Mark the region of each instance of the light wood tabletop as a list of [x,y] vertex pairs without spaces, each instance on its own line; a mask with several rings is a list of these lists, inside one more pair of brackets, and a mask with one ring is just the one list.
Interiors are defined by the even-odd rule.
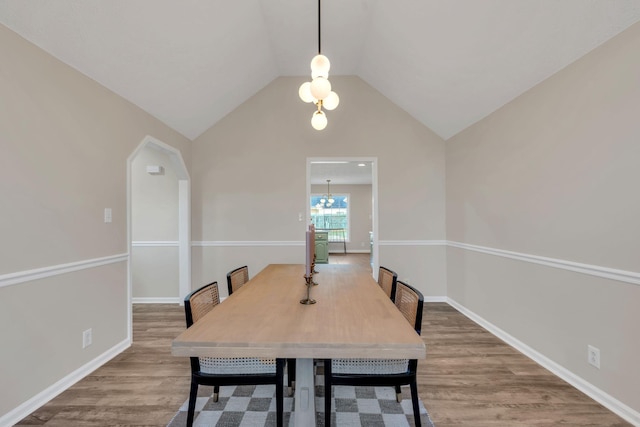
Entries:
[[273,264],[268,266],[199,321],[177,337],[172,344],[172,354],[178,356],[243,357],[318,358],[393,358],[424,359],[427,352],[423,341],[369,274],[357,270],[348,265],[318,265],[314,280],[319,284],[311,289],[311,297],[318,302],[312,305],[299,304],[306,296],[303,264]]
[[288,264],[271,264],[264,269],[174,340],[172,344],[172,354],[176,356],[227,357],[255,357],[296,359],[295,409],[290,425],[308,427],[316,424],[314,359],[334,358],[421,359],[426,358],[426,347],[422,340],[370,274],[349,265],[317,265],[318,274],[313,276],[318,285],[311,288],[311,298],[317,303],[303,306],[300,301],[307,298],[307,289],[304,274],[306,265]]

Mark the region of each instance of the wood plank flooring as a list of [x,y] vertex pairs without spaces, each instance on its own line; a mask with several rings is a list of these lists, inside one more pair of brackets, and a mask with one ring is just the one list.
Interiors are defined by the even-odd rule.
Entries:
[[[482,426],[631,426],[616,415],[541,367],[468,319],[446,303],[425,303],[422,332],[428,351],[427,360],[419,363],[419,394],[437,427]],[[170,356],[170,341],[185,328],[184,308],[176,305],[134,305],[133,313],[134,341],[130,348],[18,423],[21,426],[165,426],[188,396],[190,371],[188,359]],[[368,256],[343,256],[331,254],[330,262],[355,264],[368,268]]]
[[471,426],[477,427],[488,426],[631,426],[627,422],[488,332],[445,303],[426,303],[423,316],[422,335],[427,347],[427,360],[419,365],[418,380],[419,393],[436,427]]

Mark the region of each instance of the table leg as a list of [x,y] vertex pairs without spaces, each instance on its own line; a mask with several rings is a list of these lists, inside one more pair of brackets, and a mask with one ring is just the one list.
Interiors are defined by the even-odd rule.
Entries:
[[303,427],[312,426],[316,426],[315,415],[315,383],[314,360],[305,358],[296,360],[296,382],[295,391],[294,426]]

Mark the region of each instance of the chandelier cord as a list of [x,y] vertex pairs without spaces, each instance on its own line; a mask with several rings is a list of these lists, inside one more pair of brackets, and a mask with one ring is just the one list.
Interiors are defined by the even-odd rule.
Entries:
[[318,109],[312,114],[311,123],[313,128],[317,130],[323,130],[327,125],[327,118],[323,109],[330,111],[335,109],[339,103],[339,98],[336,92],[332,91],[329,79],[330,62],[328,58],[321,53],[321,0],[318,0],[318,52],[312,59],[310,64],[312,81],[302,83],[298,90],[299,96],[304,103],[313,103]]
[[318,54],[321,54],[321,0],[318,0]]

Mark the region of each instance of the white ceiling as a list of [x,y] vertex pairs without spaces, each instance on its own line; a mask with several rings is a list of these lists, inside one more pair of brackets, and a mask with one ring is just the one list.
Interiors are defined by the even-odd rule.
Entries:
[[[278,76],[308,76],[310,60],[317,50],[317,1],[311,0],[0,0],[0,22],[56,57],[135,104],[190,139],[194,139]],[[446,140],[487,115],[639,20],[640,0],[325,0],[322,5],[322,49],[332,62],[331,75],[357,75]]]
[[327,179],[331,180],[330,185],[349,184],[372,184],[373,178],[372,161],[312,161],[310,167],[310,184],[327,185]]

